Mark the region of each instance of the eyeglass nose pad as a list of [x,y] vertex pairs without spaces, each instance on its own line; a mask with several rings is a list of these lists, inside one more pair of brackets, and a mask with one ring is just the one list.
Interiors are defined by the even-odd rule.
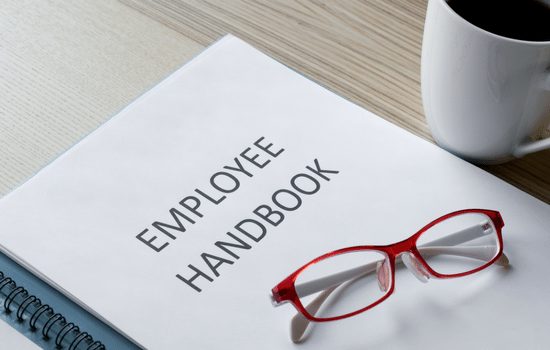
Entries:
[[381,292],[385,292],[389,289],[390,283],[390,272],[389,265],[386,259],[385,260],[377,262],[376,269],[378,284],[379,287]]
[[408,269],[417,279],[423,283],[427,283],[431,275],[426,271],[424,267],[413,254],[409,252],[404,252],[401,256],[402,261]]

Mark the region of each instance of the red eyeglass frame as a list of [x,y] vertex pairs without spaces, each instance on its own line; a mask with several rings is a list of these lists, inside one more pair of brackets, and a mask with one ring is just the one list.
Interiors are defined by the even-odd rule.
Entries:
[[[372,308],[384,301],[393,293],[395,284],[395,264],[397,256],[404,252],[412,252],[425,269],[434,277],[443,279],[448,278],[453,278],[466,276],[480,271],[491,265],[501,257],[503,253],[502,227],[504,227],[504,222],[499,211],[484,209],[466,209],[453,212],[442,216],[429,223],[414,234],[408,238],[399,242],[387,245],[369,245],[349,247],[340,249],[327,253],[316,258],[306,264],[291,274],[278,284],[272,290],[273,300],[277,303],[289,302],[305,317],[310,321],[319,322],[326,322],[338,320],[354,316]],[[363,250],[374,250],[382,252],[389,258],[391,271],[391,286],[387,293],[375,302],[361,309],[339,316],[323,318],[318,318],[311,315],[309,313],[302,304],[296,292],[294,283],[301,272],[310,266],[332,256],[344,253]],[[433,226],[443,221],[455,216],[461,215],[467,213],[479,213],[487,215],[491,220],[496,230],[499,243],[499,250],[495,257],[481,266],[466,272],[454,274],[442,274],[435,271],[428,265],[416,247],[416,243],[419,237],[427,230]]]

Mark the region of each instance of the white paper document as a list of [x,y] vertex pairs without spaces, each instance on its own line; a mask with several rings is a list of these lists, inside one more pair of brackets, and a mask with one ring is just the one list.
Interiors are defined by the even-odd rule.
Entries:
[[[458,209],[483,208],[500,211],[504,220],[504,249],[511,262],[511,268],[494,266],[467,277],[420,283],[408,273],[397,274],[394,295],[373,309],[345,320],[317,324],[299,349],[542,349],[550,341],[548,311],[550,307],[550,280],[545,276],[550,264],[550,206],[330,92],[232,36],[226,36],[133,103],[0,201],[0,249],[145,349],[297,349],[288,336],[289,322],[296,310],[289,304],[274,309],[268,297],[273,286],[312,258],[335,249],[357,245],[393,243],[406,238],[435,218]],[[265,215],[275,209],[284,216],[276,224]]]

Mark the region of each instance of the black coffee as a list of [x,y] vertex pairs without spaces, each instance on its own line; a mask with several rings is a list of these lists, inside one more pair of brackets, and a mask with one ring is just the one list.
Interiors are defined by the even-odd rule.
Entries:
[[534,41],[550,41],[550,0],[447,0],[447,2],[454,11],[469,22],[489,32],[502,36],[521,40]]

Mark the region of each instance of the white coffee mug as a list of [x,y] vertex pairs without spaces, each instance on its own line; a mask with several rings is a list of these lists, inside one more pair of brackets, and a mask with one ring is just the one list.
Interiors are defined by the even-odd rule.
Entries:
[[430,0],[427,11],[422,48],[421,77],[422,93],[425,114],[434,139],[440,146],[461,157],[478,163],[497,163],[550,147],[550,139],[532,141],[530,136],[550,122],[550,41],[530,41],[518,40],[497,35],[480,28],[462,18],[443,0]]

